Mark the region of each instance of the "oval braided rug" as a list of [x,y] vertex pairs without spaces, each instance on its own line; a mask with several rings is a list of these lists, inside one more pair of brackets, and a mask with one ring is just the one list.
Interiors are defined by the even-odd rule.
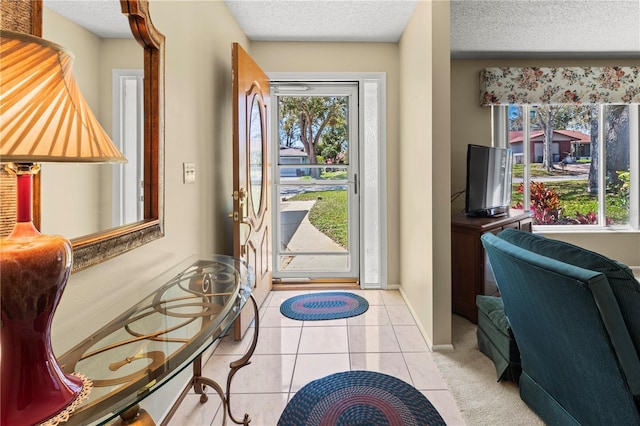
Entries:
[[409,426],[446,425],[439,413],[423,394],[411,385],[395,377],[371,371],[347,371],[333,374],[311,382],[298,391],[286,406],[278,422],[278,426],[352,426],[357,425],[386,426]]
[[280,312],[287,317],[298,320],[327,320],[351,317],[359,315],[367,311],[369,305],[366,299],[360,296],[347,292],[321,292],[317,293],[307,294],[292,297],[284,301],[280,307]]

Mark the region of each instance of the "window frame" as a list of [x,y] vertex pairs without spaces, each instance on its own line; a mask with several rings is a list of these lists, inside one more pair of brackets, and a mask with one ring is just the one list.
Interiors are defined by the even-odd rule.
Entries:
[[[607,225],[601,222],[605,219],[605,191],[600,191],[598,195],[598,225],[533,225],[534,232],[573,233],[622,232],[640,232],[640,104],[627,104],[629,108],[629,131],[630,179],[629,222],[624,225]],[[491,105],[492,133],[491,131],[492,146],[508,148],[509,122],[508,105]],[[527,165],[531,164],[530,147],[530,114],[531,104],[517,104],[522,107],[523,123],[523,163]],[[605,143],[600,143],[599,148],[599,155],[601,160],[599,164],[600,171],[599,176],[600,181],[599,186],[604,187],[604,180],[606,164],[602,159],[606,158],[605,153]],[[604,128],[603,124],[605,104],[599,104],[599,140],[604,140]],[[530,190],[529,185],[524,185],[523,202],[524,211],[530,209]],[[524,182],[530,182],[531,178],[529,168],[524,166],[523,178]]]

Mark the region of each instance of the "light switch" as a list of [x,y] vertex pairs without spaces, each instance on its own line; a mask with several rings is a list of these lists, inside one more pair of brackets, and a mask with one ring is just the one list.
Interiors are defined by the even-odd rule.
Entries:
[[183,162],[183,179],[185,184],[188,183],[195,183],[196,179],[196,172],[195,163],[188,162],[190,163],[185,162],[184,164]]

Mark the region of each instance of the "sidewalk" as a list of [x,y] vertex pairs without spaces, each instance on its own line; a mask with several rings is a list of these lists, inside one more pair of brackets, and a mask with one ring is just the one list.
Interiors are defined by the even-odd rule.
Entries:
[[[281,219],[282,245],[281,250],[295,252],[299,251],[312,252],[346,252],[345,248],[336,243],[312,225],[308,218],[309,211],[316,201],[281,201]],[[306,255],[304,256],[291,256],[283,269],[287,271],[327,271],[344,268],[339,259],[345,256],[317,255]]]

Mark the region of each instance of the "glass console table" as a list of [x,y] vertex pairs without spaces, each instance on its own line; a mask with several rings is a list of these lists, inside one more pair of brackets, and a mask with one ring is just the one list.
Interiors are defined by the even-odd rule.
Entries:
[[[207,401],[206,386],[214,389],[222,398],[225,424],[227,415],[236,423],[247,425],[250,420],[247,414],[239,420],[233,417],[229,403],[231,381],[237,370],[248,364],[256,345],[259,327],[258,306],[251,292],[255,279],[253,271],[241,260],[226,256],[194,256],[180,263],[154,280],[156,290],[131,308],[57,359],[65,373],[82,374],[93,382],[93,387],[87,399],[79,405],[66,423],[71,425],[106,424],[121,416],[123,423],[130,424],[138,414],[137,409],[139,403],[190,365],[193,369],[193,377],[168,415],[169,419],[192,386],[202,402]],[[252,343],[243,357],[231,363],[225,390],[216,382],[201,375],[202,355],[214,342],[224,336],[249,299],[253,303],[255,322]]]

